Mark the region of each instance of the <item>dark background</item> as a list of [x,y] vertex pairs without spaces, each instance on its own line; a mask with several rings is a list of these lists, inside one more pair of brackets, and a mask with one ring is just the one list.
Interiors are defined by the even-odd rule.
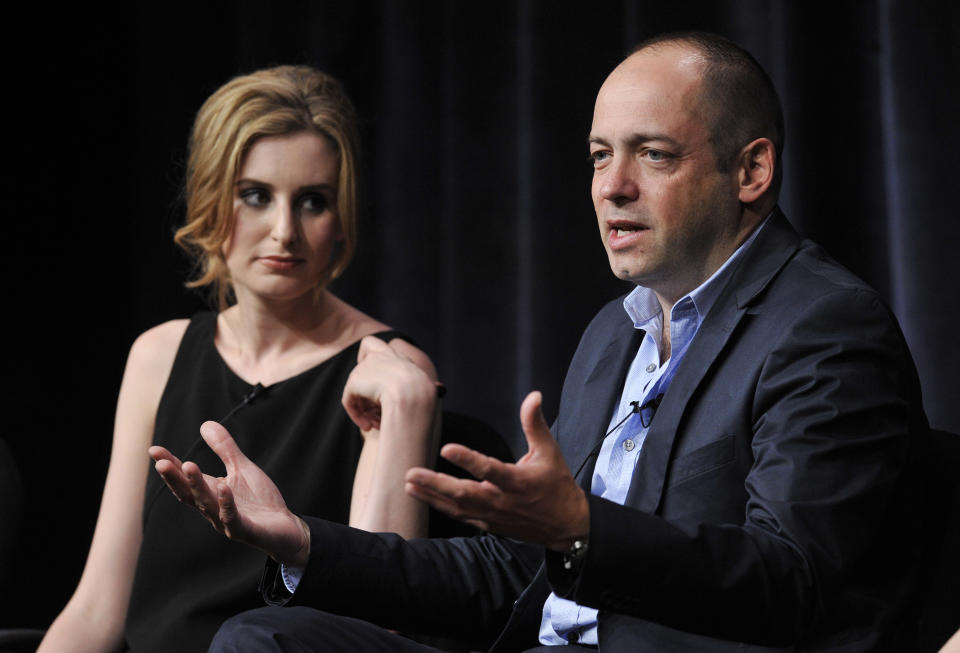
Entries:
[[127,350],[138,333],[164,320],[188,316],[204,303],[181,286],[189,269],[170,239],[183,214],[179,198],[188,129],[203,99],[233,75],[280,63],[309,63],[342,79],[363,117],[364,188],[359,250],[347,275],[333,286],[340,296],[414,337],[433,358],[449,390],[446,407],[485,418],[523,449],[515,419],[520,401],[530,388],[543,389],[549,419],[553,416],[564,371],[584,327],[600,305],[629,289],[610,275],[590,204],[586,140],[595,94],[606,75],[637,40],[665,30],[699,27],[726,35],[748,47],[769,71],[782,95],[788,122],[782,206],[796,227],[881,291],[897,313],[918,364],[932,425],[960,432],[956,376],[960,361],[954,327],[960,319],[958,209],[958,11],[953,1],[787,1],[429,2],[165,2],[102,8],[79,2],[55,12],[37,2],[8,17],[3,78],[9,188],[4,263],[5,424],[2,433],[23,475],[26,504],[15,568],[6,570],[0,626],[46,626],[67,599],[82,569],[108,461],[114,404]]

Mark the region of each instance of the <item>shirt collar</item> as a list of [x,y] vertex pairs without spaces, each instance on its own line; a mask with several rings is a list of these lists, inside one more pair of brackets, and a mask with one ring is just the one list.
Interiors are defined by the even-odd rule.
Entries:
[[[769,220],[769,214],[750,235],[720,267],[704,282],[679,300],[673,307],[684,305],[689,301],[693,304],[699,322],[707,315],[719,296],[734,267],[734,263],[751,245]],[[624,308],[636,328],[648,329],[655,326],[650,322],[656,318],[656,330],[659,331],[661,309],[655,293],[649,288],[638,285],[623,301]]]

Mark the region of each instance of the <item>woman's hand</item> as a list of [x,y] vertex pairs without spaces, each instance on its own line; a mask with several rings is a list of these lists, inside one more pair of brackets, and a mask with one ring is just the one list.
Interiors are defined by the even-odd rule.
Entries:
[[276,486],[268,476],[242,453],[226,429],[216,422],[208,421],[201,425],[200,432],[204,440],[223,462],[228,476],[221,478],[204,475],[195,463],[180,461],[162,446],[149,447],[149,454],[155,461],[155,468],[178,500],[197,509],[217,531],[231,539],[246,543],[265,552],[277,561],[288,565],[304,567],[308,559],[310,540],[309,529],[301,519],[289,511],[283,498]]
[[365,441],[355,475],[349,525],[367,530],[396,532],[405,537],[423,537],[427,530],[427,507],[402,492],[406,471],[414,467],[432,467],[435,461],[440,424],[435,371],[428,357],[408,343],[396,338],[389,345],[374,336],[361,340],[357,364],[345,384],[342,403],[349,416],[363,432]]
[[380,428],[385,410],[415,410],[424,407],[432,413],[436,401],[437,385],[422,368],[388,344],[375,337],[368,336],[361,341],[357,365],[351,373],[344,388],[342,403],[349,416],[363,432]]

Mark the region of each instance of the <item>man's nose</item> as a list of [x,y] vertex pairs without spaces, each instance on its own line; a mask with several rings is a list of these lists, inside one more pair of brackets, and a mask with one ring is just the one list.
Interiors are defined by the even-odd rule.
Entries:
[[289,202],[275,202],[272,218],[271,238],[281,244],[288,245],[296,241],[298,237],[298,230],[299,226],[295,209]]
[[636,176],[636,162],[627,156],[614,156],[608,165],[603,169],[595,173],[597,185],[597,191],[600,198],[612,202],[618,206],[636,200],[639,196],[639,187]]

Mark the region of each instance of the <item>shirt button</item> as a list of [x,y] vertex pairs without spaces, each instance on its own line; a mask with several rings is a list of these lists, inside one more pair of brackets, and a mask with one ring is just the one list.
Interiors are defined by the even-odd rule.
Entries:
[[652,363],[646,367],[646,372],[650,373],[654,372],[657,368],[656,364]]
[[626,439],[623,443],[623,447],[625,451],[629,452],[633,450],[635,446],[635,445],[634,441],[630,439]]

